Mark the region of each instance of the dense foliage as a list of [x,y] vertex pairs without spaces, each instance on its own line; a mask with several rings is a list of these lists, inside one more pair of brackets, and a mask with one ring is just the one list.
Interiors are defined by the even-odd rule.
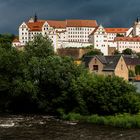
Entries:
[[135,70],[136,75],[140,75],[140,65],[136,65]]
[[121,54],[130,55],[131,55],[135,53],[132,49],[127,48],[121,52],[123,53]]
[[58,115],[67,114],[71,112],[79,113],[83,115],[99,114],[104,115],[108,115],[118,113],[135,113],[139,112],[140,106],[140,102],[139,95],[135,93],[136,91],[135,87],[128,83],[122,79],[117,77],[111,77],[97,76],[90,73],[82,66],[78,66],[74,63],[72,59],[68,57],[60,57],[54,53],[52,45],[50,41],[47,37],[37,36],[33,42],[29,42],[26,47],[24,51],[19,51],[13,48],[9,49],[5,48],[0,48],[0,111],[2,112],[9,111],[7,112],[28,113],[46,113],[52,115]]
[[4,47],[9,48],[11,47],[11,44],[13,40],[15,37],[15,35],[11,34],[0,34],[0,47],[6,48]]
[[99,55],[103,55],[103,54],[100,50],[96,49],[93,49],[90,51],[83,55],[85,56],[82,57],[90,56]]

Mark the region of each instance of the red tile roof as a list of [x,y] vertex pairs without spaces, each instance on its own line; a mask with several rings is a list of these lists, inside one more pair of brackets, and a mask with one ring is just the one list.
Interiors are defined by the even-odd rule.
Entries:
[[116,36],[115,41],[127,41],[140,42],[140,37],[117,37]]
[[47,20],[48,24],[52,27],[56,28],[60,28],[73,27],[96,27],[97,25],[97,24],[96,20],[69,20],[61,21],[51,20]]
[[105,28],[105,31],[108,33],[124,33],[129,30],[128,29],[128,28]]
[[98,26],[96,20],[66,20],[66,23],[67,27],[97,27]]
[[42,26],[44,25],[45,21],[44,20],[40,20],[36,22],[27,22],[26,24],[28,27],[30,31],[42,31]]
[[51,20],[47,20],[47,22],[51,27],[58,28],[66,28],[66,22],[64,21]]
[[97,26],[89,36],[91,35],[95,35],[93,34],[98,30],[99,26]]
[[[51,20],[46,20],[49,25],[54,28],[59,28],[74,27],[97,27],[97,23],[96,20],[67,20],[63,21]],[[31,31],[42,31],[42,27],[45,22],[45,20],[39,20],[36,22],[28,22],[26,23],[30,30]]]
[[66,32],[66,30],[60,31],[58,31],[56,30],[57,33],[62,33]]

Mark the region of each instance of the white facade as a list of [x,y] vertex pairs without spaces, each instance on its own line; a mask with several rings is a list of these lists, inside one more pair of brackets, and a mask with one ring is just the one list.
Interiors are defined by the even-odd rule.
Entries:
[[[120,52],[122,52],[124,49],[129,48],[136,52],[140,52],[140,21],[138,18],[136,22],[135,20],[134,26],[129,28],[105,28],[101,26],[97,27],[92,33],[89,37],[90,42],[96,47],[94,48],[100,49],[101,51],[104,55],[108,55],[108,48],[111,47],[115,48]],[[104,46],[105,48],[102,47]]]
[[[100,49],[101,51],[104,55],[108,55],[108,48],[111,47],[118,49],[121,53],[123,49],[129,48],[137,52],[140,52],[140,25],[140,21],[138,18],[134,23],[133,27],[129,28],[104,28],[102,25],[98,26],[95,20],[66,20],[62,21],[52,20],[38,20],[34,18],[34,19],[29,20],[28,22],[24,22],[20,25],[19,30],[19,41],[13,41],[13,45],[14,47],[23,46],[28,42],[33,40],[35,36],[40,34],[44,36],[48,36],[52,41],[54,48],[55,51],[57,51],[57,48],[75,47],[79,48],[80,47],[85,47],[93,44],[96,49]],[[120,36],[122,37],[117,37]]]
[[138,20],[139,21],[135,21],[133,28],[133,35],[136,36],[140,36],[140,21]]
[[128,37],[122,37],[124,38],[119,37],[114,40],[117,42],[117,47],[118,51],[122,53],[122,51],[128,48],[133,50],[135,52],[140,52],[140,37],[134,37],[136,38]]
[[[74,46],[81,47],[86,44],[88,45],[89,41],[89,36],[95,28],[97,25],[96,21],[94,20],[67,20],[63,21],[47,20],[36,20],[32,18],[28,22],[24,22],[20,25],[19,30],[19,39],[20,45],[24,46],[26,43],[33,40],[35,36],[40,34],[44,36],[48,36],[52,41],[54,48],[55,52],[57,49],[58,48],[63,47]],[[72,44],[69,44],[70,43]]]
[[84,43],[78,42],[65,42],[67,41],[61,43],[60,41],[58,44],[60,49],[61,48],[85,48],[94,44],[90,43],[82,42]]
[[95,48],[98,49],[102,50],[100,51],[104,53],[104,55],[108,55],[108,44],[107,33],[106,33],[104,28],[102,27],[104,26],[99,25],[101,26],[97,27],[89,37],[89,42],[93,43]]
[[68,35],[68,40],[66,41],[73,42],[89,42],[89,37],[88,37],[92,32],[95,28],[91,27],[68,27],[66,28]]

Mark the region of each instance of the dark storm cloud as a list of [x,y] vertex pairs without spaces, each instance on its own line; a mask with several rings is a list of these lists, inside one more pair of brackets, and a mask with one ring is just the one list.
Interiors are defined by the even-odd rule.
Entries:
[[0,24],[0,32],[2,33],[6,32],[17,33],[18,26],[24,21],[28,19],[32,16],[33,16],[36,11],[38,15],[41,19],[67,19],[71,18],[72,19],[76,18],[85,19],[96,19],[97,21],[105,26],[118,27],[130,27],[137,16],[140,16],[140,1],[138,0],[0,0],[0,15],[1,19]]

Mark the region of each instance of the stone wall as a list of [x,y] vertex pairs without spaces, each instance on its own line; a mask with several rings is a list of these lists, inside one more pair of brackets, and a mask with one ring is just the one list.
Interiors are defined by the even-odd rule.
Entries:
[[63,56],[67,56],[72,57],[72,58],[77,60],[78,59],[82,58],[83,55],[90,51],[91,51],[91,49],[79,48],[81,49],[75,48],[60,48],[62,49],[57,49],[57,51],[58,55]]

